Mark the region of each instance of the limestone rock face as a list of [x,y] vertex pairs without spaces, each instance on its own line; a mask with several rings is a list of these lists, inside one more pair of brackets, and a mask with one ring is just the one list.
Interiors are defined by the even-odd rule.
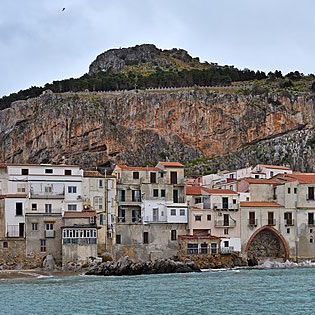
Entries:
[[160,160],[173,160],[186,161],[207,156],[225,156],[225,160],[217,161],[226,167],[243,166],[249,161],[280,163],[288,164],[301,170],[312,170],[315,165],[315,157],[313,147],[315,143],[314,128],[314,101],[309,97],[286,98],[278,95],[260,96],[247,96],[200,89],[195,90],[191,90],[90,93],[68,93],[60,94],[46,93],[37,98],[14,102],[10,108],[0,111],[0,162],[71,163],[78,164],[84,167],[109,166],[116,162],[132,164],[153,164]]

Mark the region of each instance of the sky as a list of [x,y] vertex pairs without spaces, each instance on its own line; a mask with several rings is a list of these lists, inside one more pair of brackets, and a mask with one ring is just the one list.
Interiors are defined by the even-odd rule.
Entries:
[[80,76],[87,72],[90,64],[100,53],[112,48],[127,47],[145,43],[151,43],[162,49],[181,48],[185,49],[194,57],[200,57],[201,61],[215,62],[222,65],[234,65],[241,69],[246,68],[267,71],[280,70],[284,73],[297,70],[306,74],[315,72],[314,54],[315,50],[314,36],[315,32],[315,1],[311,0],[135,0],[0,0],[0,97],[33,86],[43,86],[46,82]]

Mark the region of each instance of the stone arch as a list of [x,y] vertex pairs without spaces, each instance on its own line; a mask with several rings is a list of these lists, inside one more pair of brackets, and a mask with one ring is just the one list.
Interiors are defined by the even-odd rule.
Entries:
[[254,261],[262,260],[268,258],[275,259],[279,258],[288,259],[289,257],[289,248],[286,241],[281,233],[272,227],[270,226],[263,226],[253,233],[247,243],[245,249],[245,251],[249,260],[256,260]]

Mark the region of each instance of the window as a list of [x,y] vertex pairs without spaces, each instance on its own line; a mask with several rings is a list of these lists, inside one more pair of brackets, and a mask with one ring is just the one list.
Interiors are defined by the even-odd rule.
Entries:
[[308,187],[308,199],[310,200],[314,200],[314,187]]
[[121,244],[121,235],[117,234],[116,237],[116,244]]
[[119,208],[118,211],[118,222],[125,222],[125,209],[123,209]]
[[26,189],[25,184],[17,184],[17,192],[20,193],[25,193],[26,191]]
[[121,201],[125,201],[125,190],[118,190],[118,200]]
[[31,208],[32,211],[37,211],[37,204],[36,203],[32,203]]
[[233,204],[236,204],[237,200],[235,199],[233,199]]
[[17,202],[16,205],[16,216],[22,216],[23,214],[23,204],[19,202]]
[[52,223],[45,223],[45,230],[48,231],[54,230],[54,224]]
[[165,189],[161,189],[161,197],[165,198]]
[[255,179],[259,179],[259,175],[255,175]]
[[195,221],[201,221],[201,215],[195,215]]
[[75,204],[68,204],[68,210],[71,211],[77,211],[77,205]]
[[273,212],[268,212],[268,225],[275,225],[274,214]]
[[105,215],[101,214],[99,216],[99,223],[100,225],[104,225],[104,216]]
[[163,178],[164,178],[164,173],[162,172],[160,172],[160,177]]
[[101,179],[99,179],[98,185],[99,183],[99,188],[103,188],[103,180]]
[[8,248],[8,243],[9,242],[5,241],[3,243],[3,248]]
[[230,173],[229,178],[234,179],[234,174],[231,174]]
[[313,237],[310,237],[310,243],[313,243]]
[[314,225],[314,213],[308,213],[308,225]]
[[52,211],[52,204],[45,204],[45,213],[51,213]]
[[201,244],[200,245],[200,253],[203,254],[208,254],[208,244],[207,243],[203,243]]
[[249,212],[249,225],[256,225],[255,212]]
[[52,193],[52,186],[45,186],[45,193]]
[[171,230],[171,240],[173,241],[177,240],[177,231],[175,230]]
[[233,190],[233,185],[230,185],[229,188],[229,190]]
[[176,209],[171,209],[171,216],[176,216]]
[[224,247],[229,247],[229,241],[224,241]]
[[28,175],[29,173],[29,169],[21,169],[21,174],[24,175]]
[[75,186],[68,186],[68,193],[77,193],[77,187]]
[[290,234],[290,228],[287,228],[287,234]]
[[37,231],[38,229],[38,223],[32,223],[32,229],[33,231]]
[[177,184],[177,172],[170,172],[170,183],[173,184]]
[[73,175],[72,174],[71,170],[65,170],[64,173],[64,175],[69,176]]
[[139,190],[132,190],[132,201],[135,202],[141,202],[141,191]]
[[195,204],[197,204],[201,203],[201,197],[196,197],[195,200]]
[[158,189],[153,189],[153,197],[158,197]]
[[139,172],[133,172],[133,179],[139,179]]
[[209,213],[207,216],[207,220],[210,221],[211,219],[211,215]]
[[288,188],[288,194],[292,193],[291,192],[291,188],[289,186]]
[[222,205],[223,209],[228,209],[229,205],[228,202],[228,198],[226,197],[222,197]]
[[151,172],[150,175],[150,183],[156,183],[156,173],[155,172]]
[[198,254],[198,244],[187,244],[187,253],[188,255],[193,254]]
[[293,225],[293,223],[292,212],[285,212],[284,215],[285,225]]
[[215,243],[211,243],[211,254],[217,254],[217,250],[218,252],[217,248],[217,244]]
[[273,177],[274,176],[274,172],[272,171],[270,171],[270,177]]
[[53,169],[45,169],[45,174],[52,174],[53,173]]
[[297,194],[297,188],[295,186],[294,190],[294,194]]
[[224,228],[224,235],[228,235],[229,233],[229,229],[228,228]]
[[143,232],[143,244],[148,244],[149,242],[149,237],[148,232]]
[[46,252],[46,240],[40,240],[40,252]]
[[94,208],[99,211],[102,211],[103,209],[103,198],[98,196],[96,197],[94,197],[93,204],[94,204]]
[[185,209],[180,209],[180,216],[185,216],[186,212],[185,213]]

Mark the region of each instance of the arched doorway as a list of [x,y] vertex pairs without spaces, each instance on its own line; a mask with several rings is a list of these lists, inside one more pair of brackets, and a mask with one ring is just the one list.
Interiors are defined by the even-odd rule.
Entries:
[[267,259],[273,260],[280,259],[285,259],[289,258],[289,249],[287,244],[284,238],[281,233],[272,227],[268,226],[264,226],[254,232],[247,243],[245,250],[247,252],[248,262],[253,265],[266,260]]

